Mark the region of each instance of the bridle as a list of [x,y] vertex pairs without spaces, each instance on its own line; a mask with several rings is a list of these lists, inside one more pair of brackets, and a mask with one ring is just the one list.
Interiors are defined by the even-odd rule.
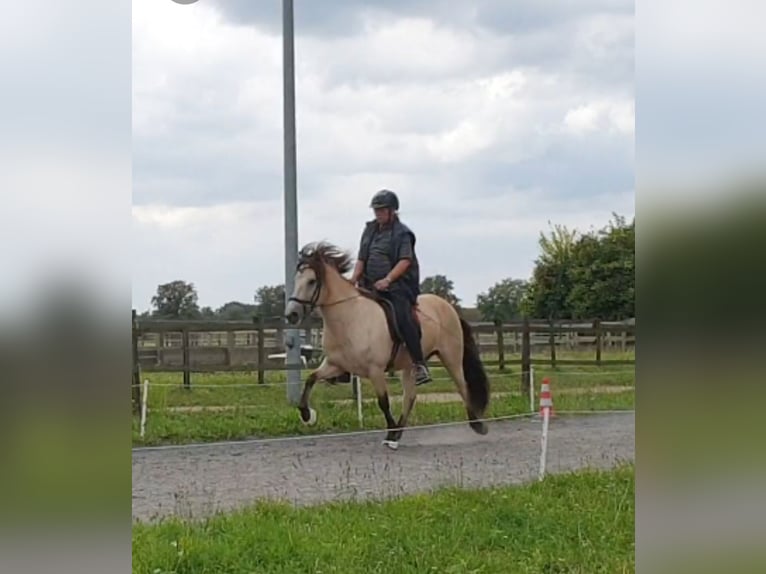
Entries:
[[322,275],[310,262],[302,261],[297,265],[297,271],[300,272],[307,268],[311,268],[315,272],[316,282],[313,293],[309,299],[303,299],[292,296],[287,300],[295,302],[302,305],[304,317],[308,316],[318,307],[330,307],[344,302],[359,297],[359,292],[352,296],[343,298],[339,300],[319,305],[318,300],[323,286]]
[[304,317],[312,313],[317,306],[318,299],[320,295],[322,287],[322,283],[319,271],[307,262],[298,262],[297,271],[300,272],[307,268],[314,270],[316,277],[316,284],[311,297],[309,300],[299,298],[293,296],[289,297],[288,301],[292,301],[302,305]]

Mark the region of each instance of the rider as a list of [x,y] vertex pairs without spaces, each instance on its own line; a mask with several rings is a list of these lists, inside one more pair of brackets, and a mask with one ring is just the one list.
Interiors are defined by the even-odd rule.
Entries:
[[420,331],[413,317],[413,313],[419,292],[419,265],[414,249],[416,239],[414,233],[400,221],[398,214],[399,200],[395,193],[386,189],[378,191],[373,197],[370,206],[374,210],[375,219],[367,223],[362,234],[357,261],[351,277],[352,282],[368,289],[373,290],[393,303],[401,333],[414,364],[416,385],[420,385],[432,381],[422,350]]

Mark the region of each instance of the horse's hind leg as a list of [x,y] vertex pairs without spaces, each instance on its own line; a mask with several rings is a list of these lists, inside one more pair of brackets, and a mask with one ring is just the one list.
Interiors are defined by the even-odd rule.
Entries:
[[303,390],[298,407],[301,419],[306,424],[310,426],[315,424],[317,418],[316,411],[309,406],[309,398],[314,384],[319,380],[330,378],[342,374],[343,370],[336,366],[331,364],[325,359],[318,368],[310,373],[305,381]]

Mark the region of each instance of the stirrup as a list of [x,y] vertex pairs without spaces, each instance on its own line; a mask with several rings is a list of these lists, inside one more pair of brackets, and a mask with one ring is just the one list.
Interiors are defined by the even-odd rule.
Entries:
[[425,365],[415,365],[414,368],[416,371],[415,381],[416,387],[433,381],[432,380],[428,367]]

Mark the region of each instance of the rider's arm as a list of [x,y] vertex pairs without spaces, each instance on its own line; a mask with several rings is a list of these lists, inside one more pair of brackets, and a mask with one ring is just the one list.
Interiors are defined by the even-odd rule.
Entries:
[[413,254],[412,242],[410,237],[406,236],[402,242],[399,252],[399,260],[388,275],[389,282],[394,282],[404,274],[410,265]]
[[400,259],[394,267],[388,274],[388,278],[390,282],[395,282],[403,274],[404,274],[411,263],[411,259]]
[[364,269],[364,264],[361,259],[357,259],[350,281],[355,284],[360,280]]

